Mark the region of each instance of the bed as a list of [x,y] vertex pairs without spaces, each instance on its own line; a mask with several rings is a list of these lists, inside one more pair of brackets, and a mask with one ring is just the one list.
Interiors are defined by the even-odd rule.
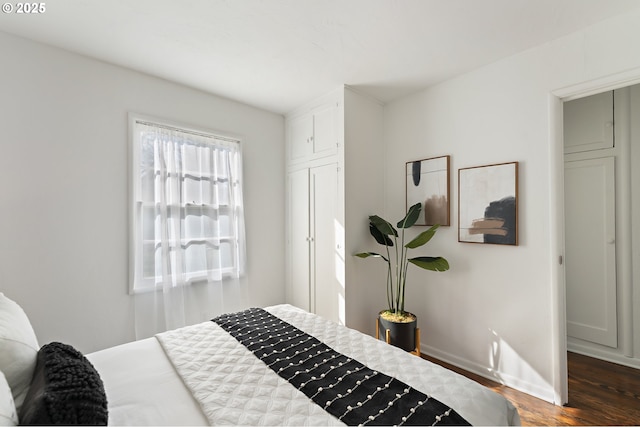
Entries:
[[[204,323],[160,334],[156,337],[100,351],[87,356],[102,377],[109,403],[109,423],[116,425],[197,425],[220,424],[265,425],[336,425],[343,424],[267,367],[246,348],[214,322]],[[518,425],[518,413],[510,402],[494,392],[462,376],[354,330],[346,328],[289,305],[278,305],[264,309],[325,343],[337,351],[373,369],[382,371],[430,395],[453,408],[472,425]],[[180,347],[183,342],[191,343],[186,347]]]
[[[358,411],[355,400],[342,408],[342,416],[332,414],[331,409],[344,400],[337,388],[346,374],[324,388],[319,386],[312,396],[291,378],[302,378],[301,371],[292,371],[288,365],[297,365],[297,353],[281,360],[280,353],[273,355],[252,338],[249,346],[247,326],[228,321],[229,316],[246,315],[242,312],[222,316],[218,319],[162,333],[154,337],[121,345],[86,355],[74,355],[100,376],[100,390],[106,398],[109,425],[336,425],[353,424],[352,420],[341,417]],[[362,333],[336,324],[287,304],[252,310],[251,315],[284,325],[282,335],[296,330],[296,336],[325,359],[327,368],[346,369],[350,374],[357,372],[369,381],[368,371],[389,382],[366,397],[357,398],[365,403],[381,398],[388,384],[400,384],[407,393],[396,393],[387,405],[398,408],[411,393],[418,395],[420,405],[433,402],[449,410],[435,417],[439,421],[446,415],[450,424],[493,425],[520,425],[517,411],[510,402],[498,394],[464,377]],[[363,424],[387,424],[374,413]],[[417,413],[413,419],[402,418],[397,424],[410,424],[420,420]],[[24,405],[32,405],[33,396],[27,396]],[[303,385],[317,378],[306,375]],[[17,418],[9,413],[6,418],[17,423]],[[314,356],[303,356],[312,362],[319,359]],[[325,396],[327,392],[335,394],[330,400]],[[101,408],[95,407],[90,413],[99,413]],[[31,383],[30,395],[37,388]],[[270,331],[278,328],[262,326]],[[229,329],[230,324],[238,329]],[[3,415],[0,405],[0,420]]]

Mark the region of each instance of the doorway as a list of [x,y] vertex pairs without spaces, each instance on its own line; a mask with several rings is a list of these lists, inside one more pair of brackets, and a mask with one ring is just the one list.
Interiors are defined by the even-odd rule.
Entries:
[[[566,350],[640,369],[640,291],[640,260],[635,261],[632,252],[640,254],[640,188],[631,186],[633,182],[640,182],[640,127],[637,123],[640,119],[640,74],[637,70],[634,79],[625,79],[629,84],[623,84],[624,78],[609,77],[608,81],[575,87],[555,94],[557,103],[552,104],[552,117],[564,117],[555,124],[556,181],[561,187],[557,200],[558,237],[559,253],[556,321],[558,349],[555,387],[558,397],[557,403],[567,403],[568,397]],[[585,100],[592,96],[605,98],[610,94],[613,106],[613,145],[585,146],[576,150],[572,142],[565,143],[566,133],[564,128],[572,113],[566,114],[566,106],[575,100]],[[599,251],[586,256],[594,257],[599,277],[595,285],[596,291],[588,295],[581,295],[582,288],[571,280],[580,280],[580,264],[575,264],[576,246],[582,251],[586,246],[597,246],[575,240],[586,229],[575,221],[590,224],[595,205],[602,220],[597,233],[589,233],[589,238],[597,237]],[[588,185],[582,187],[582,194],[576,194],[577,182],[588,181]],[[597,300],[606,300],[605,304],[598,305],[596,311],[589,308],[602,302]],[[607,122],[601,120],[600,130]],[[579,274],[571,273],[575,266]]]
[[614,131],[622,125],[617,119],[614,126],[614,109],[618,116],[625,105],[614,108],[615,101],[619,98],[621,90],[609,91],[565,102],[563,106],[564,178],[565,250],[566,309],[568,346],[571,351],[581,347],[585,353],[594,345],[618,349],[618,318],[621,311],[618,302],[618,288],[616,265],[616,215],[619,195],[616,189],[624,179],[623,173],[615,173],[628,170],[621,163],[621,146],[628,144],[621,132]]

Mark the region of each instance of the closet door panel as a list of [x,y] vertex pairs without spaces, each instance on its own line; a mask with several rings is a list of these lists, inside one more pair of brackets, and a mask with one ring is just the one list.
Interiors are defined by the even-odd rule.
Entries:
[[288,202],[287,223],[288,229],[288,283],[287,302],[300,308],[311,311],[311,300],[310,285],[311,281],[310,270],[310,246],[309,175],[308,168],[288,174],[287,178]]
[[312,275],[313,279],[312,294],[313,308],[315,313],[334,321],[339,322],[339,315],[340,299],[344,300],[344,288],[338,279],[339,275],[336,269],[336,257],[340,248],[337,241],[339,222],[337,221],[338,167],[337,163],[333,163],[323,166],[310,168],[311,199],[312,251]]
[[567,310],[567,331],[569,336],[615,348],[617,347],[617,311],[615,203],[615,165],[613,157],[565,162],[566,266]]

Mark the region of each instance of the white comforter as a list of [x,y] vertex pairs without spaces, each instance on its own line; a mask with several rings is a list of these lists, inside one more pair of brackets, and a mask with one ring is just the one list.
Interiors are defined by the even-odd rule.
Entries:
[[[157,345],[154,338],[94,353],[88,357],[102,376],[110,406],[110,424],[197,425],[208,424],[275,425],[333,425],[341,423],[268,368],[247,349],[212,321],[159,334],[156,338],[161,345]],[[323,341],[337,351],[355,359],[371,368],[395,377],[402,381],[450,406],[473,425],[518,425],[520,420],[514,406],[500,395],[464,377],[363,334],[288,305],[278,305],[266,310]],[[131,345],[135,354],[128,354],[126,347]],[[164,349],[165,356],[157,352],[158,347]],[[136,361],[140,363],[134,370],[130,368]]]

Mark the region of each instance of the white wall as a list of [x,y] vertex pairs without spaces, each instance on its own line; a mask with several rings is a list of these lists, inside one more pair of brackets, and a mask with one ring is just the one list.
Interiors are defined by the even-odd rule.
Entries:
[[284,301],[284,124],[281,116],[165,81],[5,34],[0,32],[0,51],[3,55],[0,76],[0,290],[21,304],[30,318],[41,344],[55,340],[66,342],[86,353],[134,339],[134,318],[132,297],[128,293],[128,148],[127,113],[131,111],[239,135],[243,140],[246,220],[250,298],[246,305],[269,305]]
[[[561,249],[558,219],[562,211],[554,201],[560,185],[557,168],[563,165],[558,160],[557,113],[552,94],[572,85],[582,84],[583,91],[598,84],[599,79],[621,72],[640,77],[640,71],[628,71],[640,66],[640,50],[636,46],[640,36],[640,12],[616,18],[484,67],[385,106],[385,132],[387,176],[385,213],[392,219],[402,217],[405,205],[403,169],[405,161],[451,154],[451,197],[452,227],[442,228],[423,252],[447,257],[452,269],[444,274],[411,270],[407,292],[408,308],[418,314],[422,334],[423,350],[548,400],[558,400],[558,331],[555,301],[562,292],[563,283],[556,283],[557,254]],[[519,208],[519,247],[457,243],[458,168],[509,161],[520,161]]]
[[[368,217],[375,214],[382,215],[384,206],[385,178],[385,166],[383,132],[383,105],[347,87],[344,93],[345,114],[344,119],[345,158],[344,165],[345,246],[346,296],[346,325],[371,335],[375,334],[375,320],[379,310],[386,308],[386,265],[381,259],[366,259],[356,258],[353,254],[365,251],[376,251],[380,248],[370,235]],[[384,304],[377,304],[381,299]]]

